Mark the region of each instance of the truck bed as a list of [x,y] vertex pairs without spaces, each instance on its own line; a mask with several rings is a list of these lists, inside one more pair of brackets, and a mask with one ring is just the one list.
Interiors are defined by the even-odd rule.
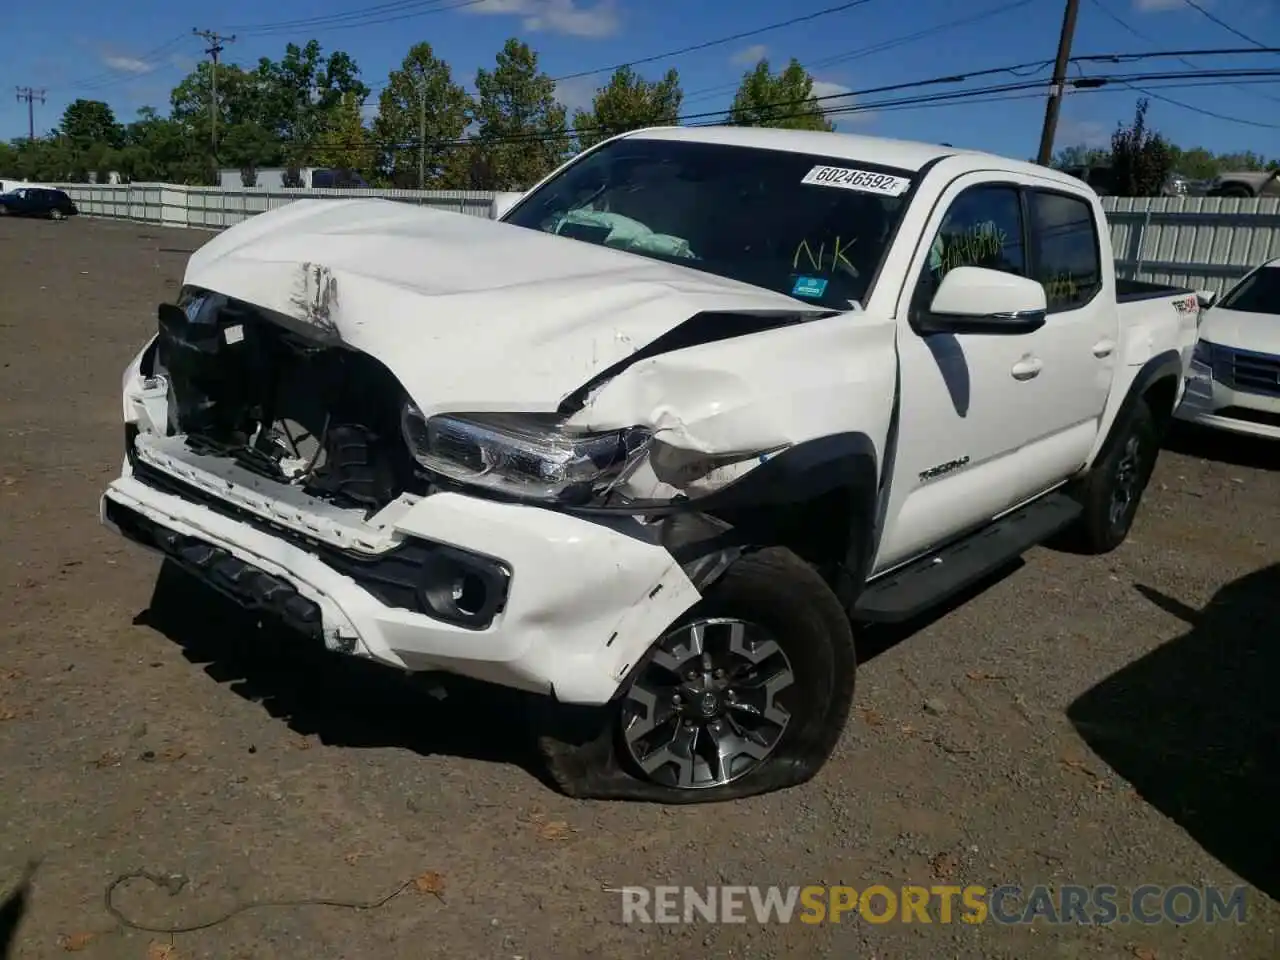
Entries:
[[1195,293],[1191,288],[1178,287],[1135,280],[1124,279],[1117,276],[1116,281],[1116,299],[1118,303],[1125,303],[1146,300],[1191,295]]

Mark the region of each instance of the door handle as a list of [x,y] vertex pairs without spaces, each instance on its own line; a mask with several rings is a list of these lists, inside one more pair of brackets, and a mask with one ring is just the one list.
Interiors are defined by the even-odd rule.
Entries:
[[1042,361],[1036,357],[1026,356],[1013,365],[1011,372],[1012,376],[1019,381],[1024,381],[1029,380],[1037,376],[1040,372],[1042,368]]
[[1111,355],[1116,346],[1115,340],[1105,339],[1096,343],[1092,349],[1093,355],[1097,358],[1102,359]]

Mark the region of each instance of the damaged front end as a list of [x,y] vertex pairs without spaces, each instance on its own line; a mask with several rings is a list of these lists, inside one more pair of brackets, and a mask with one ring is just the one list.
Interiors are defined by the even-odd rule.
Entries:
[[399,412],[406,400],[395,378],[372,357],[335,345],[328,345],[265,320],[260,311],[216,294],[188,290],[179,305],[161,305],[152,374],[167,383],[166,435],[184,435],[191,451],[230,460],[261,478],[292,486],[335,505],[374,513],[416,486],[414,465],[400,439]]

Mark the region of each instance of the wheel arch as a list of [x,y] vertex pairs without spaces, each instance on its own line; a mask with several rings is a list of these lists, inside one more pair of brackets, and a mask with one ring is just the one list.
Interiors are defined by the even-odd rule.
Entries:
[[1180,354],[1175,350],[1167,350],[1147,360],[1130,381],[1129,387],[1106,428],[1105,437],[1099,445],[1090,461],[1090,466],[1104,458],[1118,440],[1133,410],[1140,401],[1147,401],[1163,433],[1172,419],[1173,408],[1182,374],[1182,362]]
[[[879,502],[881,458],[873,440],[863,432],[847,432],[809,440],[777,454],[733,484],[699,502],[700,514],[669,520],[663,533],[669,549],[687,570],[715,552],[776,547],[786,548],[816,568],[849,609],[866,577],[874,552]],[[691,576],[700,589],[709,584],[714,575],[703,575],[702,582]]]

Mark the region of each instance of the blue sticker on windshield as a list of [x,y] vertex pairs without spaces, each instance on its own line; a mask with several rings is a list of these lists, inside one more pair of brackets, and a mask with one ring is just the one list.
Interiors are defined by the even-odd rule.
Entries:
[[827,279],[801,276],[796,279],[792,292],[792,296],[803,297],[821,297],[824,293],[828,283]]

